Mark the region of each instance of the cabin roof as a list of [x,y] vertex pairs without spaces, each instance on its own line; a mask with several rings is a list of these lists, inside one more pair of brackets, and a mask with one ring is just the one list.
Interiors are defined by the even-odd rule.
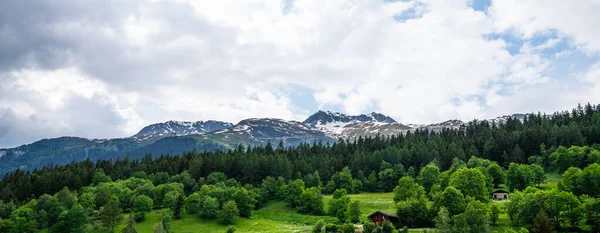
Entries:
[[500,193],[504,193],[508,194],[508,192],[503,190],[497,190],[491,193],[493,194]]
[[377,211],[373,213],[367,216],[367,217],[371,218],[370,217],[376,214],[380,214],[385,216],[387,217],[394,218],[398,218],[397,216],[387,213],[381,211]]

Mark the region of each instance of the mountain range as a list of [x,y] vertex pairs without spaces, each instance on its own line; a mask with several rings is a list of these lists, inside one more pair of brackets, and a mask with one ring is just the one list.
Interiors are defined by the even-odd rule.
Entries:
[[[126,156],[135,159],[140,158],[147,154],[151,154],[157,156],[163,154],[178,154],[188,151],[204,151],[227,150],[242,145],[264,145],[270,141],[274,143],[281,141],[287,146],[295,146],[301,143],[327,142],[332,143],[340,139],[352,139],[362,136],[386,135],[401,134],[419,129],[438,131],[445,129],[459,129],[467,124],[459,120],[450,120],[434,124],[405,124],[397,122],[389,116],[374,112],[369,114],[351,115],[328,111],[318,111],[302,122],[270,118],[253,118],[243,120],[236,124],[215,120],[193,122],[181,121],[170,121],[148,125],[131,137],[110,139],[89,139],[74,137],[64,137],[40,140],[29,144],[7,149],[0,149],[0,176],[15,169],[20,168],[30,170],[42,167],[49,164],[61,164],[89,159],[93,161],[101,159],[113,159],[122,158]],[[511,116],[522,120],[525,115],[521,114],[516,114],[509,116],[504,116],[489,120],[500,124]]]

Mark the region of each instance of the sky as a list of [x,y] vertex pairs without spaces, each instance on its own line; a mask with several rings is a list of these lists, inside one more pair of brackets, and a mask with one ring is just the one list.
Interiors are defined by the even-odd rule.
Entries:
[[129,137],[148,124],[170,120],[220,120],[235,123],[245,118],[262,117],[302,120],[318,110],[330,110],[351,114],[380,112],[404,123],[433,123],[451,119],[469,120],[490,118],[514,113],[547,112],[570,109],[581,103],[597,104],[600,94],[600,0],[526,0],[244,0],[197,1],[193,0],[4,0],[0,2],[0,148],[12,147],[42,139],[63,136],[76,136],[90,138]]

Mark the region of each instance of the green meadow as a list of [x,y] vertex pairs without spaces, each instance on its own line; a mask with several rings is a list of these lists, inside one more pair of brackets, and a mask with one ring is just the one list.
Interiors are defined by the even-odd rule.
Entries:
[[[328,216],[315,216],[299,214],[295,209],[289,209],[283,201],[270,201],[262,208],[253,212],[252,217],[248,219],[239,217],[235,225],[237,232],[246,233],[257,233],[261,232],[278,233],[284,233],[309,232],[314,224],[321,219],[332,223],[337,221],[336,218]],[[395,206],[392,199],[394,193],[362,193],[349,195],[352,200],[359,200],[362,212],[361,219],[367,222],[367,215],[378,210],[394,214],[395,212]],[[217,220],[203,220],[196,216],[188,215],[184,215],[184,218],[180,220],[174,220],[171,224],[171,231],[175,233],[183,233],[226,232],[228,227],[222,224]],[[146,220],[140,223],[136,223],[136,228],[139,233],[153,232],[154,227],[159,223],[160,219],[159,211],[155,210],[147,215]],[[491,227],[492,232],[502,232],[511,227],[507,214],[503,213],[500,217],[498,226]],[[326,195],[323,199],[326,210],[328,202],[332,199],[332,195]],[[432,232],[432,229],[410,229],[410,232]],[[121,225],[117,227],[116,231],[119,232],[125,225],[125,220]]]
[[[288,208],[286,204],[282,201],[270,201],[262,208],[253,212],[251,218],[238,218],[235,225],[237,232],[246,232],[250,233],[267,232],[308,232],[315,223],[321,219],[327,222],[337,222],[336,218],[328,216],[315,216],[299,214],[297,210]],[[171,224],[171,231],[175,233],[226,232],[228,227],[222,224],[217,220],[203,220],[196,216],[186,215],[180,220],[174,220]],[[391,213],[395,213],[395,208],[392,199],[394,193],[366,193],[349,195],[351,199],[360,201],[362,213],[361,218],[366,221],[366,216],[371,213],[378,210]],[[139,233],[153,232],[154,227],[160,222],[160,215],[158,209],[147,215],[145,221],[140,223],[136,223],[136,228]],[[327,203],[332,199],[332,195],[326,195],[323,199],[327,210]],[[115,230],[120,231],[125,225],[125,221]]]
[[[270,201],[260,209],[252,212],[252,218],[238,218],[235,225],[237,232],[246,233],[257,233],[261,232],[276,233],[286,233],[309,232],[314,224],[321,219],[331,223],[337,222],[336,218],[328,216],[315,216],[299,214],[296,209],[288,208],[286,204],[282,201]],[[362,193],[349,195],[352,200],[359,200],[362,212],[361,217],[362,221],[367,221],[367,216],[372,213],[378,210],[389,213],[395,214],[395,205],[393,202],[393,193]],[[203,220],[196,216],[188,215],[184,215],[184,218],[180,220],[174,220],[171,224],[171,231],[174,233],[199,233],[226,232],[228,226],[223,225],[217,220]],[[154,227],[159,223],[160,219],[159,211],[155,210],[147,215],[146,220],[140,223],[136,223],[136,228],[139,233],[153,232]],[[510,228],[517,230],[517,227],[512,227],[507,213],[501,213],[498,222],[497,226],[490,227],[491,231],[501,233]],[[560,179],[560,175],[555,173],[549,173],[547,183],[542,184],[540,188],[545,189],[556,187],[557,183]],[[332,195],[324,195],[323,200],[326,210],[328,206],[328,202],[332,199]],[[410,232],[432,232],[432,229],[410,229]],[[120,231],[125,225],[125,220],[121,225],[117,227],[116,232]]]

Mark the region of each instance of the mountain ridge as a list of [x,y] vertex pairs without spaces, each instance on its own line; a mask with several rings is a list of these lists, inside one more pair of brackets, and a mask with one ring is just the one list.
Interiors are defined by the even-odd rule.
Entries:
[[327,111],[323,111],[319,110],[319,111],[310,116],[301,123],[303,123],[323,132],[329,136],[333,138],[338,138],[348,134],[348,130],[356,129],[354,128],[350,129],[346,129],[347,126],[352,125],[359,123],[369,122],[374,123],[383,123],[385,124],[396,123],[396,121],[390,117],[382,114],[374,112],[367,114],[353,115],[349,115],[337,112]]
[[164,135],[179,136],[193,134],[201,134],[210,132],[226,128],[232,127],[234,125],[232,123],[220,121],[213,120],[190,122],[192,121],[175,121],[171,120],[166,122],[152,124],[144,127],[136,134],[131,137],[135,138],[140,139],[147,137],[151,135]]
[[[459,120],[448,120],[443,122],[427,125],[405,124],[397,122],[391,117],[378,113],[373,112],[369,114],[351,115],[329,111],[318,111],[302,122],[273,118],[250,118],[242,120],[236,124],[220,121],[211,120],[205,121],[168,121],[149,125],[144,127],[132,137],[105,139],[90,139],[79,137],[63,137],[44,139],[31,143],[12,148],[0,149],[0,177],[9,171],[19,168],[30,170],[50,164],[62,164],[74,161],[123,158],[127,156],[134,159],[142,157],[148,153],[158,156],[162,154],[177,154],[193,150],[204,151],[225,150],[234,148],[240,145],[264,145],[270,141],[274,143],[281,141],[287,146],[293,146],[303,143],[327,142],[332,143],[340,139],[350,139],[362,136],[389,135],[404,134],[411,131],[424,130],[440,131],[444,129],[459,129],[467,124]],[[496,117],[491,121],[501,123],[514,116],[521,121],[525,114]]]

